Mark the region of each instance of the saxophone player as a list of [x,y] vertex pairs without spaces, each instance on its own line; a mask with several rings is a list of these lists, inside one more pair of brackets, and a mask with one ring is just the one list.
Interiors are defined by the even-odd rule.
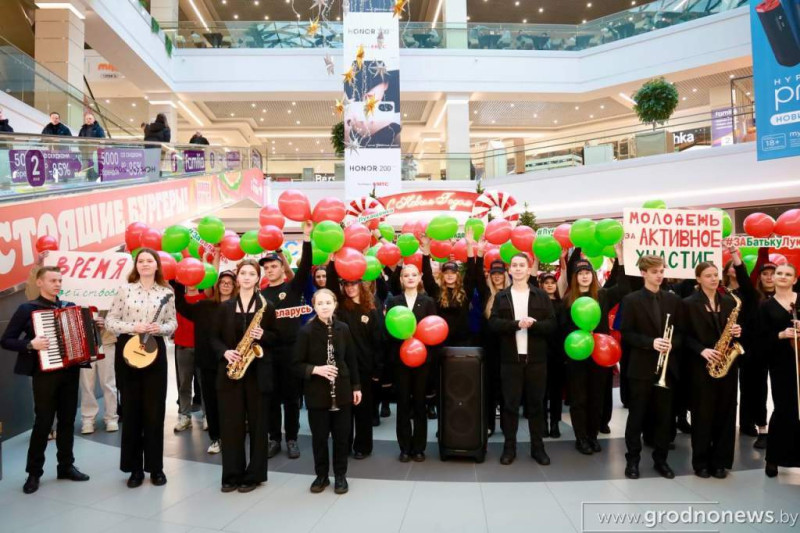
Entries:
[[[644,281],[644,288],[625,296],[622,305],[622,340],[631,348],[626,377],[629,385],[628,405],[629,410],[625,434],[627,450],[625,476],[631,479],[638,479],[643,427],[647,416],[652,417],[654,449],[652,455],[655,470],[664,478],[671,479],[676,475],[667,463],[668,451],[671,433],[672,407],[672,391],[669,387],[677,381],[679,364],[677,358],[681,335],[667,332],[680,329],[682,300],[673,293],[661,289],[664,273],[664,259],[658,256],[644,255],[636,262]],[[666,387],[656,386],[656,381],[663,372],[666,376]],[[666,365],[666,369],[659,368],[659,364]]]
[[[239,263],[236,272],[238,296],[221,303],[217,315],[216,328],[211,338],[212,349],[219,359],[218,380],[218,397],[220,416],[220,431],[222,443],[222,492],[250,492],[267,479],[267,441],[270,395],[272,388],[272,367],[271,354],[268,350],[277,338],[274,306],[257,292],[261,269],[255,260],[245,259]],[[228,369],[240,365],[248,350],[257,350],[258,346],[263,352],[263,356],[255,358],[238,379],[232,378]],[[250,434],[250,462],[246,461],[245,439],[246,427]]]
[[724,479],[732,465],[734,453],[738,379],[738,369],[735,363],[723,377],[711,377],[706,367],[723,363],[730,354],[722,353],[717,347],[721,340],[728,341],[741,336],[741,328],[736,322],[740,305],[734,297],[719,290],[720,282],[719,270],[713,263],[701,262],[694,270],[699,289],[684,300],[685,323],[684,336],[685,354],[689,360],[692,388],[691,415],[692,419],[692,465],[697,477]]

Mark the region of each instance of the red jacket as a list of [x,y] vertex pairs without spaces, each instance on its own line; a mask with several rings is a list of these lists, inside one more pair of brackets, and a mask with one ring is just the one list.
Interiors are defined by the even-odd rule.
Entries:
[[[194,323],[179,313],[176,313],[178,325],[174,335],[174,339],[175,345],[187,348],[194,348]],[[186,295],[185,300],[191,304],[206,299],[204,294],[201,292],[195,295]]]

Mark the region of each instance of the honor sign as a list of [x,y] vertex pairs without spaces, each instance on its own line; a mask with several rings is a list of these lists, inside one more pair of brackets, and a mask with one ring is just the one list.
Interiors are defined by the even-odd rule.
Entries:
[[627,275],[640,276],[640,272],[636,264],[641,255],[655,255],[665,258],[665,276],[670,278],[693,279],[695,265],[705,261],[712,262],[716,265],[721,265],[723,233],[722,212],[705,210],[657,209],[625,209],[623,221],[624,231],[624,249],[625,271]]

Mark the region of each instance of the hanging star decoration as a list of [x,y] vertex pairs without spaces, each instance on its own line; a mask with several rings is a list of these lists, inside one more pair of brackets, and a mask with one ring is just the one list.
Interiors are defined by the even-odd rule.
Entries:
[[324,61],[326,66],[327,74],[329,75],[333,75],[334,73],[334,64],[332,58],[330,54],[326,54],[325,58],[324,56]]
[[408,0],[395,0],[395,2],[393,8],[393,16],[397,16],[398,17],[402,15],[405,9],[406,3],[407,5]]
[[378,101],[373,94],[369,94],[366,99],[364,103],[364,111],[365,117],[369,117],[374,113],[375,107]]
[[350,150],[350,154],[358,154],[358,150],[361,146],[360,147],[359,141],[351,131],[349,139],[345,141],[345,149]]
[[382,29],[380,29],[377,38],[377,47],[378,49],[382,49],[385,47],[384,42],[385,39],[384,34]]
[[318,9],[320,13],[327,8],[327,0],[313,0],[312,3],[311,9],[317,8]]
[[374,77],[380,77],[381,81],[385,81],[385,78],[388,74],[388,70],[384,61],[375,61],[369,68],[370,74]]
[[316,35],[316,34],[319,30],[319,19],[318,17],[315,21],[309,20],[309,25],[307,29],[307,35],[312,37]]
[[335,111],[341,116],[346,108],[351,102],[345,94],[341,100],[337,99],[335,105]]
[[344,83],[349,83],[347,84],[353,85],[355,77],[355,75],[352,66],[349,69],[343,73],[343,79]]
[[355,59],[357,67],[357,70],[361,70],[363,67],[364,58],[365,52],[363,46],[364,45],[359,45],[359,46],[356,53],[356,59]]

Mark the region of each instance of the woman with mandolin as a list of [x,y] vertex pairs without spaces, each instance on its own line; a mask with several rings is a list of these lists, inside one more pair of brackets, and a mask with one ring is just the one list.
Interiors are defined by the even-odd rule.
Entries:
[[122,428],[120,469],[129,474],[128,487],[135,488],[142,484],[145,471],[150,473],[153,484],[159,486],[167,483],[163,470],[163,438],[168,366],[164,339],[175,331],[177,324],[173,293],[163,276],[161,265],[157,251],[143,247],[136,256],[134,268],[128,277],[128,283],[120,288],[106,318],[106,329],[119,336],[116,343],[115,369],[122,402],[122,413],[124,421]]
[[[272,359],[270,349],[275,343],[278,337],[274,305],[258,292],[261,270],[256,260],[246,259],[239,263],[236,272],[238,295],[220,304],[214,331],[211,337],[211,346],[219,361],[217,388],[220,417],[220,431],[222,443],[222,492],[250,492],[267,479],[268,447],[269,395],[272,391]],[[248,465],[245,445],[247,430],[250,434],[250,460]]]

